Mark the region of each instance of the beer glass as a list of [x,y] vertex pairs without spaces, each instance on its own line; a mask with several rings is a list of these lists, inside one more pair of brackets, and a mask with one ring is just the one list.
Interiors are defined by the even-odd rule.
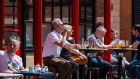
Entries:
[[126,47],[129,48],[130,44],[129,40],[125,40],[127,41],[124,43],[126,43]]
[[93,41],[92,37],[90,38],[89,39],[89,48],[92,48],[93,46]]

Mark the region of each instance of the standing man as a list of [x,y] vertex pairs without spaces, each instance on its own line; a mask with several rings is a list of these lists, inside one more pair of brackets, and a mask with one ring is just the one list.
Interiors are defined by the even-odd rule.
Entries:
[[[71,75],[76,68],[75,64],[74,63],[64,59],[60,57],[60,53],[63,47],[64,48],[65,48],[69,50],[69,51],[78,55],[81,52],[74,50],[79,47],[81,47],[77,44],[71,44],[66,41],[67,32],[67,28],[63,26],[63,24],[61,20],[60,19],[56,19],[51,23],[53,24],[53,28],[54,30],[47,35],[44,46],[43,51],[43,64],[46,66],[52,66],[56,68],[57,69],[59,69],[57,78],[55,79],[71,79]],[[63,36],[61,35],[62,31],[64,35]]]
[[[133,67],[133,65],[140,65],[140,25],[138,24],[136,25],[134,25],[132,29],[132,33],[135,37],[135,39],[132,45],[132,48],[137,48],[138,50],[138,54],[137,52],[138,56],[137,54],[137,59],[133,61],[129,64],[130,66],[129,68],[128,66],[128,71],[132,73],[131,74],[134,76],[137,76],[137,79],[140,79],[140,75],[138,74],[140,71],[138,70],[136,69],[138,68]],[[131,65],[132,65],[132,66],[131,66]]]

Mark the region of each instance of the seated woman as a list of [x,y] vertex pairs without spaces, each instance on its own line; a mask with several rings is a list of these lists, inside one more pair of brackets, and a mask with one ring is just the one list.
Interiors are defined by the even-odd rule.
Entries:
[[[79,64],[77,63],[69,57],[76,55],[67,50],[67,49],[64,48],[62,49],[60,56],[65,59],[70,61],[76,64],[75,65],[76,65],[76,70],[73,73],[72,79],[81,79],[82,78],[82,75],[80,76],[81,78],[79,78]],[[65,25],[67,28],[68,29],[67,36],[66,36],[66,39],[68,42],[72,44],[75,44],[75,40],[71,36],[73,31],[72,29],[72,26],[69,25]],[[84,63],[84,60],[87,60],[87,57],[81,53],[80,53],[79,57],[80,59],[83,60]],[[82,71],[80,71],[81,73],[80,74],[82,73]],[[81,70],[81,69],[80,69]]]
[[8,45],[8,50],[2,51],[1,49],[0,54],[0,64],[1,62],[0,67],[0,73],[12,73],[16,71],[18,71],[24,69],[21,57],[20,57],[15,54],[18,49],[19,49],[20,45],[20,38],[19,37],[11,36],[10,39],[10,41]]

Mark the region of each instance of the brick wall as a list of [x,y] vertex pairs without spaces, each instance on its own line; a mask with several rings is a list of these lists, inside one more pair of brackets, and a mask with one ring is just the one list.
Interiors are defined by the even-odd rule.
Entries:
[[[121,2],[120,8],[120,12],[121,10],[120,15],[120,34],[121,34],[120,38],[126,40],[130,40],[131,42],[131,33],[132,19],[132,0],[119,0],[121,1],[120,4]],[[132,53],[130,52],[126,53],[123,55],[126,56],[127,60],[130,61],[131,61]]]

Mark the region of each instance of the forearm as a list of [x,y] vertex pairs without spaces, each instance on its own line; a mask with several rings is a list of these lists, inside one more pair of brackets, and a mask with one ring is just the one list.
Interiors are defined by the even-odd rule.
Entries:
[[96,45],[100,48],[108,48],[112,47],[112,45]]
[[60,43],[63,48],[66,44],[66,40],[67,32],[65,32],[64,34],[63,32],[63,37],[61,42]]
[[65,48],[71,52],[72,53],[76,54],[80,53],[79,50],[75,49],[71,46],[67,45],[65,45],[64,48]]

